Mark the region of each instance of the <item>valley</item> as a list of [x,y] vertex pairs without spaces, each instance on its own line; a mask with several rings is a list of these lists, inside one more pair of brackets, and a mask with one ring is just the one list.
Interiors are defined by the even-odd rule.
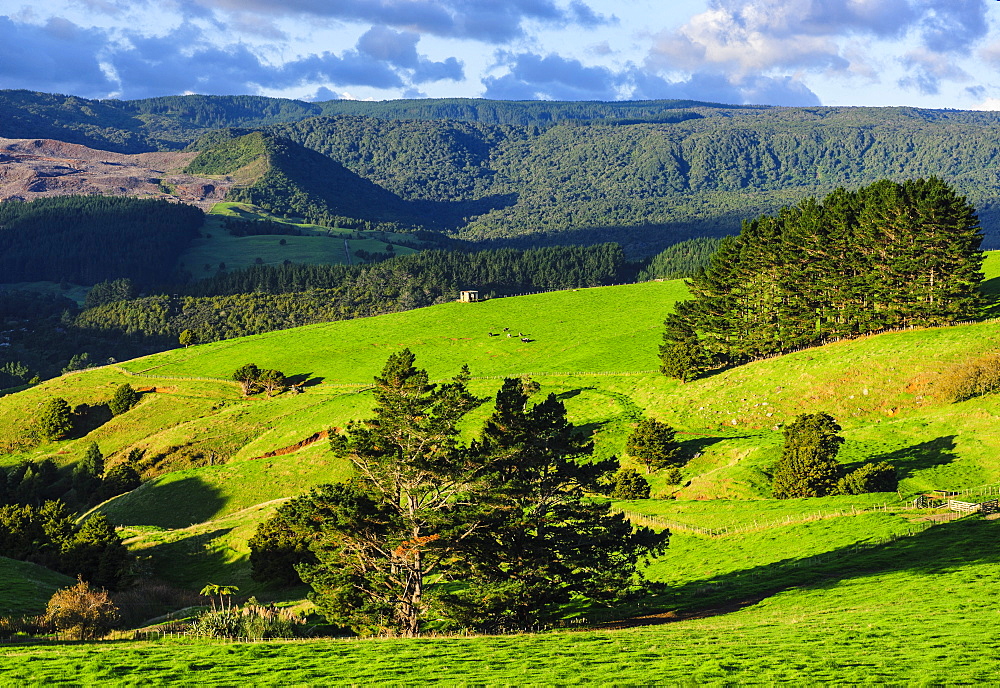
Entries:
[[[991,631],[1000,590],[996,513],[952,510],[947,498],[979,505],[1000,493],[1000,251],[985,251],[980,285],[978,241],[995,246],[995,114],[910,109],[729,107],[688,101],[625,104],[501,103],[493,101],[305,102],[220,96],[95,103],[86,107],[27,92],[0,92],[0,109],[20,113],[0,126],[0,210],[21,230],[7,233],[18,288],[0,293],[0,547],[12,553],[23,524],[46,511],[27,556],[0,556],[0,670],[13,683],[743,683],[963,684],[991,681],[1000,648]],[[373,523],[388,532],[398,522],[363,491],[358,452],[392,453],[358,429],[391,425],[388,362],[413,354],[433,387],[455,395],[408,420],[416,425],[458,401],[456,388],[479,400],[428,445],[451,448],[418,468],[436,480],[451,476],[459,456],[469,492],[452,491],[432,520],[475,507],[481,483],[504,482],[477,462],[502,434],[548,402],[585,448],[570,459],[578,470],[615,461],[649,487],[648,498],[615,496],[617,473],[554,490],[555,502],[624,520],[627,536],[667,539],[666,548],[638,549],[636,575],[613,594],[560,579],[574,593],[541,610],[536,624],[466,622],[449,595],[474,590],[488,608],[522,581],[471,589],[487,559],[473,547],[418,580],[428,600],[412,639],[385,609],[352,626],[319,613],[347,574],[330,566],[329,580],[305,584],[309,558],[291,582],[259,573],[264,535],[274,539],[279,560],[291,551],[343,555],[308,520],[358,517],[359,540]],[[875,302],[872,312],[892,311],[909,297],[902,267],[892,288],[862,276],[852,284],[826,284],[847,295],[833,306],[781,289],[812,275],[753,275],[760,256],[715,238],[737,232],[742,221],[833,188],[934,173],[979,204],[960,318],[934,313],[945,326],[872,327],[873,332],[824,341],[819,312],[838,327]],[[74,584],[71,553],[83,527],[101,528],[128,552],[111,594],[122,622],[101,641],[77,642],[38,624],[53,593]],[[838,433],[832,460],[842,477],[865,466],[890,464],[894,488],[777,499],[775,475],[803,414],[828,414]],[[660,348],[673,313],[691,313],[703,338],[727,307],[746,316],[741,333],[766,320],[762,347],[700,359],[691,377],[666,376]],[[298,620],[288,635],[262,633],[255,643],[188,631],[227,605],[274,618],[287,613]],[[761,307],[695,302],[713,288],[698,270],[747,263],[732,292],[757,283],[769,313]],[[630,445],[641,420],[655,418],[676,430],[678,464],[649,468]],[[475,535],[414,532],[389,548],[385,559]],[[572,533],[584,553],[605,533],[592,524]],[[827,257],[822,271],[843,268],[836,244],[810,246]],[[521,390],[521,406],[497,420],[504,390]],[[773,252],[810,236],[761,234]],[[877,217],[887,206],[868,209],[844,200],[844,217]],[[801,338],[780,318],[815,313]],[[874,232],[856,254],[891,253]],[[72,516],[59,521],[42,504],[67,500]],[[178,232],[165,249],[146,249],[164,236],[156,220]],[[65,426],[47,426],[56,400],[66,408]],[[876,187],[876,194],[904,196],[910,187]],[[459,290],[477,289],[482,300],[463,303]]]

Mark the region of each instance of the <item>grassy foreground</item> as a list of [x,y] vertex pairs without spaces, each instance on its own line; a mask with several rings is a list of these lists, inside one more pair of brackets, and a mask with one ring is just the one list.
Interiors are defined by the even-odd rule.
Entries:
[[5,684],[71,683],[125,685],[197,683],[201,685],[428,684],[705,684],[709,685],[795,683],[948,685],[992,682],[1000,655],[1000,640],[993,631],[997,612],[988,601],[1000,591],[998,557],[994,545],[1000,525],[971,518],[873,549],[850,570],[823,570],[814,582],[772,592],[757,603],[727,614],[616,630],[567,631],[518,636],[355,641],[327,640],[241,644],[172,641],[0,648],[0,664]]

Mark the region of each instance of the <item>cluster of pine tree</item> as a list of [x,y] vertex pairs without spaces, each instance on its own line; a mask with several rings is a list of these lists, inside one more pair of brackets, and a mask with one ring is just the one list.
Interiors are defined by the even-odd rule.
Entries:
[[331,434],[331,450],[352,463],[355,478],[345,483],[319,486],[282,506],[250,541],[252,566],[257,580],[304,581],[313,588],[312,600],[329,621],[363,634],[390,633],[415,636],[432,624],[492,631],[530,626],[544,620],[571,601],[606,602],[620,598],[638,583],[639,558],[663,551],[670,534],[633,526],[609,504],[589,497],[617,467],[617,460],[591,461],[593,444],[567,420],[565,406],[552,394],[535,405],[528,402],[538,386],[526,379],[505,379],[478,439],[466,446],[459,441],[459,423],[486,400],[469,393],[467,366],[446,385],[429,384],[427,372],[414,367],[414,355],[407,349],[391,356],[375,381],[373,417]]
[[7,282],[47,281],[92,284],[105,280],[129,278],[138,284],[160,284],[168,279],[179,255],[196,235],[205,215],[196,207],[166,201],[102,196],[61,196],[26,202],[12,201],[0,204],[0,272]]
[[678,303],[674,314],[668,317],[662,356],[664,373],[684,379],[698,370],[733,363],[835,338],[849,337],[889,328],[946,324],[978,315],[982,236],[974,209],[942,180],[931,178],[897,183],[885,180],[852,192],[840,188],[822,200],[808,199],[776,214],[745,222],[739,236],[724,239],[707,268],[689,282],[694,299]]

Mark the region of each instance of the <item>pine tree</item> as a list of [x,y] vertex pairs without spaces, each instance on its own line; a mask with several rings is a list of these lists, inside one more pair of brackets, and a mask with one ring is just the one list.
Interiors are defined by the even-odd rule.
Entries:
[[53,398],[43,405],[38,415],[37,427],[42,438],[49,441],[63,439],[69,436],[73,431],[72,412],[68,402],[61,398]]
[[772,484],[773,496],[777,499],[824,496],[836,493],[838,482],[842,474],[842,468],[835,458],[844,439],[837,434],[842,429],[832,417],[824,413],[800,415],[783,429],[784,443],[782,455],[775,468]]
[[389,357],[381,375],[375,378],[375,416],[330,438],[334,453],[351,461],[357,477],[353,483],[322,487],[295,503],[294,524],[323,537],[323,543],[315,549],[319,563],[300,567],[301,578],[315,589],[312,599],[331,622],[347,625],[362,633],[390,630],[410,637],[418,634],[430,604],[423,594],[428,577],[438,572],[451,556],[462,530],[475,527],[460,516],[469,479],[457,439],[459,421],[484,401],[467,392],[468,372],[466,367],[451,382],[440,386],[429,383],[427,373],[414,367],[415,356],[406,349]]
[[472,446],[473,465],[478,466],[483,484],[477,504],[479,525],[462,543],[465,591],[446,597],[451,615],[463,624],[487,630],[510,625],[521,627],[541,621],[559,605],[578,595],[605,602],[628,591],[635,580],[637,560],[644,554],[665,548],[668,534],[635,528],[620,514],[612,514],[609,503],[598,503],[588,498],[617,467],[617,460],[590,461],[593,446],[567,419],[564,405],[552,395],[531,407],[521,380],[506,379],[496,397],[495,411],[485,425],[481,439]]
[[113,415],[117,416],[125,413],[136,405],[139,399],[137,392],[129,383],[124,383],[115,389],[116,390],[112,398],[108,403],[108,407]]

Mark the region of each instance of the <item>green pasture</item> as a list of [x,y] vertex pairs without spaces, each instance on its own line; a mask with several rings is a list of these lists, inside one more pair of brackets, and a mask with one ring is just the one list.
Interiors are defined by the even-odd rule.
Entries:
[[59,589],[71,585],[74,580],[66,576],[36,564],[14,560],[4,557],[0,558],[0,616],[13,615],[33,615],[43,613],[50,597]]
[[187,375],[226,377],[244,361],[280,369],[289,374],[311,374],[333,384],[368,384],[390,354],[408,346],[435,380],[453,376],[463,364],[469,364],[473,376],[601,372],[652,372],[658,368],[657,348],[662,335],[662,320],[675,301],[687,294],[682,281],[672,281],[565,291],[472,303],[452,303],[375,317],[320,324],[243,338],[236,347],[231,340],[158,354],[128,362],[123,367],[135,373],[155,369],[157,375]]
[[152,526],[168,529],[182,528],[218,519],[263,503],[278,500],[304,492],[314,485],[344,480],[350,470],[343,461],[334,459],[327,450],[326,443],[321,440],[323,452],[295,453],[275,457],[175,471],[146,482],[135,490],[108,501],[96,508],[118,526]]
[[[477,684],[692,684],[703,685],[770,684],[948,685],[992,683],[1000,653],[1000,640],[992,630],[997,612],[989,601],[1000,592],[1000,567],[994,545],[999,525],[972,517],[839,557],[851,542],[828,530],[824,535],[827,548],[792,568],[785,562],[760,563],[747,557],[771,544],[746,542],[744,550],[726,549],[725,539],[710,540],[720,548],[718,556],[766,578],[777,573],[773,588],[735,597],[725,613],[685,619],[684,611],[651,619],[643,626],[507,636],[428,638],[413,640],[322,640],[241,644],[189,640],[6,647],[0,651],[4,681],[21,685],[87,683],[234,685],[240,683],[260,685],[400,683]],[[712,586],[725,586],[724,574],[705,566],[702,581],[674,583],[692,596],[711,594]],[[665,570],[680,571],[691,564],[684,543],[675,535],[676,561],[664,560]],[[856,524],[876,535],[895,533],[897,526],[885,518]],[[808,539],[800,556],[816,551]]]
[[[200,237],[193,240],[187,250],[179,257],[177,269],[191,273],[193,281],[214,276],[222,263],[228,271],[258,264],[278,265],[286,261],[304,264],[348,264],[347,250],[351,252],[350,263],[357,264],[365,262],[355,255],[360,249],[370,253],[385,252],[386,244],[392,244],[396,255],[406,255],[416,252],[413,248],[394,244],[397,240],[415,241],[411,235],[380,232],[358,232],[348,229],[326,227],[305,222],[298,218],[287,219],[274,216],[259,208],[238,203],[217,203],[207,216]],[[303,236],[285,235],[263,235],[240,237],[231,236],[224,228],[221,221],[222,217],[235,217],[248,220],[267,220],[293,226],[303,232]]]
[[869,494],[815,498],[778,500],[770,499],[744,500],[719,499],[697,500],[668,499],[664,500],[652,499],[615,502],[615,506],[638,515],[660,518],[695,527],[715,529],[724,527],[739,528],[783,526],[785,522],[800,523],[810,519],[822,518],[826,522],[826,516],[846,512],[870,510],[885,505],[896,507],[901,505],[896,493],[869,493]]

